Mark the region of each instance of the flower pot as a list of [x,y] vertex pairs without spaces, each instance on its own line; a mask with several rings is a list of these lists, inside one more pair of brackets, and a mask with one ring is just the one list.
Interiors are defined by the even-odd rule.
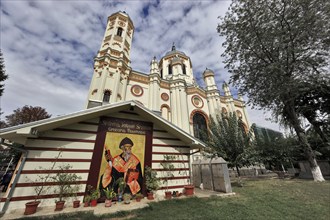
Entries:
[[172,197],[172,193],[168,191],[169,192],[165,192],[165,199],[171,199]]
[[126,200],[124,200],[124,204],[130,204],[130,199]]
[[84,202],[84,207],[89,207],[89,202]]
[[106,199],[105,202],[105,207],[111,207],[112,205],[112,199]]
[[136,197],[136,201],[139,202],[140,202],[142,198],[140,197]]
[[148,192],[147,195],[147,199],[150,200],[154,200],[154,197],[152,192]]
[[77,201],[73,201],[73,208],[77,208],[80,207],[80,200],[75,200]]
[[97,200],[91,200],[91,204],[90,202],[91,206],[92,207],[98,206],[97,205]]
[[188,185],[184,186],[185,191],[185,195],[187,196],[194,195],[194,186],[192,185]]
[[56,206],[55,211],[59,211],[63,210],[65,202],[66,201],[58,201],[57,203],[56,201]]
[[34,202],[29,202],[25,204],[26,208],[25,209],[24,215],[30,215],[36,213],[37,208],[40,203],[40,201],[32,201]]

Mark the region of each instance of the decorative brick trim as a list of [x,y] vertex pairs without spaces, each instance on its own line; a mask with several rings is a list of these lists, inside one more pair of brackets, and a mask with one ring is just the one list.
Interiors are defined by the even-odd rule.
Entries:
[[[131,88],[131,92],[134,96],[139,97],[141,97],[142,96],[144,92],[143,88],[139,85],[133,85]],[[139,91],[136,91],[137,90]]]
[[206,123],[208,126],[209,119],[208,115],[203,111],[199,109],[196,109],[192,111],[190,115],[190,124],[193,124],[193,116],[197,113],[199,113],[204,116]]
[[[203,99],[199,96],[198,95],[194,95],[191,97],[191,101],[192,103],[195,107],[200,109],[203,108],[204,104],[204,103]],[[197,100],[202,104],[196,103],[195,104],[195,99],[199,99]]]
[[167,108],[169,113],[170,111],[171,113],[171,111],[170,107],[166,104],[162,104],[160,108],[161,111],[163,107],[164,108]]

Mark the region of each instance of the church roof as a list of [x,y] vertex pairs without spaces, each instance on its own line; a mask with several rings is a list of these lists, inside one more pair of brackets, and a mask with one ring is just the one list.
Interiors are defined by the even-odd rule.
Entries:
[[183,52],[178,50],[177,51],[175,46],[173,43],[172,50],[167,52],[165,55],[166,56],[174,54],[180,54],[185,56],[187,55]]
[[180,54],[186,56],[186,54],[185,53],[181,51],[176,50],[172,51],[174,50],[170,51],[169,51],[164,55],[166,56],[170,55],[174,54],[172,55],[176,54]]
[[203,71],[203,75],[204,77],[209,76],[214,76],[215,75],[213,71],[210,69],[206,68],[204,72]]
[[126,11],[116,11],[118,12],[112,14],[107,18],[110,19],[112,17],[119,15],[120,16],[128,18],[130,24],[134,27],[134,25],[130,17]]
[[72,124],[111,114],[121,111],[132,111],[136,113],[146,120],[151,122],[165,130],[170,133],[175,137],[180,139],[192,148],[202,148],[206,145],[202,142],[168,121],[154,112],[145,107],[136,101],[125,101],[123,102],[109,104],[80,111],[66,115],[56,117],[42,120],[20,125],[2,129],[0,131],[0,138],[8,139],[8,140],[23,144],[28,137],[38,137],[39,133],[45,131]]

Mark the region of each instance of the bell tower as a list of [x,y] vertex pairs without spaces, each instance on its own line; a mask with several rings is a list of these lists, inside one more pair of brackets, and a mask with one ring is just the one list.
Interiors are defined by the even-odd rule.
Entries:
[[117,12],[108,17],[107,25],[101,47],[94,59],[94,70],[89,90],[86,108],[89,108],[106,104],[118,102],[125,100],[128,76],[131,71],[130,62],[130,51],[134,30],[133,22],[125,12]]
[[220,99],[220,94],[215,81],[215,73],[211,70],[207,68],[206,69],[203,73],[203,76],[206,87],[205,89],[207,100],[207,102],[210,114],[213,116],[217,114],[221,108],[220,107],[221,104]]

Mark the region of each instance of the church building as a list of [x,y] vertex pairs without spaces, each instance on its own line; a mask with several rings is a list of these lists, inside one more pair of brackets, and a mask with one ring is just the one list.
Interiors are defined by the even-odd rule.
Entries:
[[[94,68],[86,105],[86,109],[66,115],[42,120],[7,128],[0,130],[1,145],[15,148],[19,143],[22,154],[7,190],[0,201],[0,217],[9,210],[23,209],[26,203],[36,199],[41,202],[39,206],[53,206],[59,195],[54,189],[60,184],[51,177],[59,173],[75,173],[81,178],[72,184],[78,185],[77,197],[81,200],[86,196],[88,185],[100,190],[113,189],[119,194],[117,182],[122,177],[126,183],[125,191],[134,195],[140,193],[147,194],[145,175],[146,166],[156,172],[160,180],[166,180],[166,185],[162,184],[156,193],[161,196],[165,190],[183,191],[184,187],[193,183],[192,167],[192,156],[206,147],[201,138],[201,132],[207,128],[210,117],[220,113],[236,112],[245,124],[246,128],[250,126],[243,98],[234,99],[227,84],[222,85],[223,96],[215,82],[215,72],[206,68],[202,74],[206,85],[205,89],[198,86],[194,78],[192,62],[189,56],[173,47],[158,62],[155,57],[151,60],[149,73],[141,73],[131,68],[130,54],[134,30],[133,22],[125,12],[118,12],[109,16],[103,41],[94,61]],[[37,196],[35,189],[42,186],[48,189]],[[170,177],[166,176],[168,169],[165,163],[173,165]],[[70,169],[63,171],[62,165],[69,165]]]
[[129,100],[136,100],[144,106],[149,109],[160,114],[164,118],[175,125],[194,136],[200,139],[201,134],[207,127],[207,123],[210,117],[220,113],[235,112],[238,117],[241,117],[247,129],[250,125],[244,101],[240,95],[236,100],[232,95],[228,86],[225,82],[222,87],[224,95],[220,95],[220,91],[215,81],[215,73],[207,67],[202,74],[206,86],[205,89],[199,87],[197,84],[193,74],[193,68],[191,58],[182,51],[177,50],[175,46],[157,61],[155,57],[150,61],[150,73],[142,73],[133,69],[130,65],[130,53],[134,31],[134,26],[132,21],[128,15],[124,12],[117,12],[109,17],[101,47],[94,60],[94,71],[88,95],[87,108]]

